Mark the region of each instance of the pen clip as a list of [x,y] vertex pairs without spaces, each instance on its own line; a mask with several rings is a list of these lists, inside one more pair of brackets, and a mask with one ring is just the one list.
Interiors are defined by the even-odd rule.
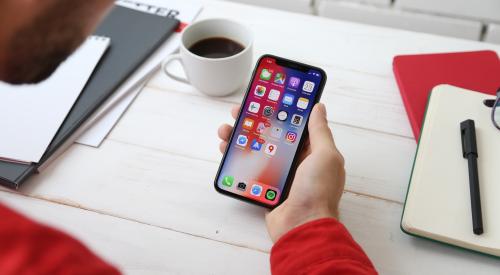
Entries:
[[475,125],[474,120],[469,119],[460,123],[461,135],[462,147],[463,157],[466,158],[471,154],[474,154],[477,158],[477,149],[476,140]]
[[461,137],[462,153],[464,158],[466,158],[465,147],[464,134],[465,136],[465,130],[462,124],[460,125],[461,127],[460,126],[461,133]]

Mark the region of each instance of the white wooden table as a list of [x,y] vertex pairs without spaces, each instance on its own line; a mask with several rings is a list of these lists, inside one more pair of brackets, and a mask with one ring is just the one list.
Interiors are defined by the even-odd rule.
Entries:
[[[202,95],[189,86],[171,80],[158,73],[149,83],[101,147],[97,149],[75,144],[42,174],[34,177],[17,194],[2,188],[0,201],[36,219],[65,230],[83,241],[100,255],[129,274],[269,274],[269,251],[272,245],[265,230],[264,210],[217,194],[213,187],[213,179],[221,157],[218,148],[217,127],[224,122],[231,122],[229,111],[231,106],[241,101],[242,92],[226,98],[210,98]],[[322,100],[328,107],[330,124],[338,145],[346,159],[347,178],[346,189],[341,204],[341,219],[368,254],[381,274],[500,274],[500,261],[405,235],[398,228],[411,167],[416,147],[392,71],[392,57],[399,54],[487,49],[500,50],[500,46],[417,33],[367,26],[225,2],[207,1],[200,18],[225,17],[240,21],[255,31],[255,58],[267,52],[317,65],[325,69],[329,77]]]

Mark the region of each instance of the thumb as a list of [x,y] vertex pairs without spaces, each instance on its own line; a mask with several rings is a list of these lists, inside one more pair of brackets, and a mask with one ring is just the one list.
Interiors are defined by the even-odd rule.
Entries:
[[332,134],[328,125],[325,105],[321,103],[317,103],[314,107],[311,114],[308,125],[310,145],[313,152],[317,150],[330,149],[334,149],[336,148],[334,143]]

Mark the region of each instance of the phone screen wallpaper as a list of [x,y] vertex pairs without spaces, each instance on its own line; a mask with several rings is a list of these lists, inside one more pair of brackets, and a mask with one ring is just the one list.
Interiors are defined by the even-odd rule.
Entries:
[[217,180],[217,185],[222,189],[268,205],[274,205],[278,203],[293,162],[305,125],[313,106],[323,75],[317,70],[302,71],[277,65],[275,58],[265,57],[260,61],[245,102],[223,166]]

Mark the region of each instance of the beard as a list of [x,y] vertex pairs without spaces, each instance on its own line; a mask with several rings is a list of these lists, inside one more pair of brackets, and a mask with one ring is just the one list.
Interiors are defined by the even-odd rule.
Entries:
[[58,67],[83,41],[86,37],[85,24],[81,22],[86,20],[83,14],[77,12],[83,1],[55,1],[56,5],[51,5],[38,14],[34,19],[18,28],[18,29],[7,45],[7,57],[4,64],[6,73],[5,80],[12,84],[38,83],[48,78]]

